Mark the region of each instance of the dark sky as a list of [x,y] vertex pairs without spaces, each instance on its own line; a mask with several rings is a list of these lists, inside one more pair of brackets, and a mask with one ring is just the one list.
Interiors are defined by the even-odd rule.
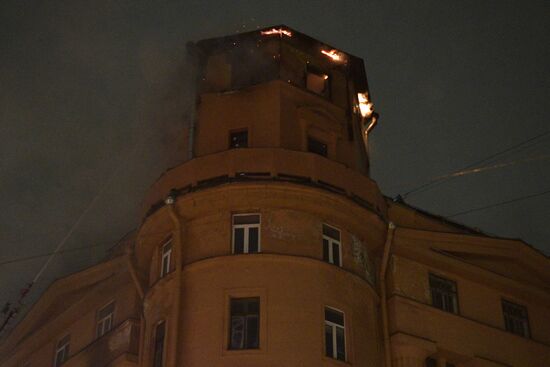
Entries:
[[[282,23],[365,59],[371,94],[382,120],[371,136],[372,175],[386,194],[393,197],[549,130],[549,1],[439,1],[219,1],[38,1],[2,0],[0,10],[0,262],[52,252],[91,203],[95,201],[63,248],[93,247],[57,255],[25,302],[32,303],[52,280],[100,261],[109,247],[139,223],[138,206],[145,191],[174,158],[175,144],[188,111],[182,86],[187,77],[184,65],[186,42]],[[407,197],[407,202],[443,216],[550,190],[550,136],[546,135],[521,149],[505,154],[484,165],[522,161],[513,165],[461,177]],[[550,195],[545,195],[452,218],[499,236],[521,238],[550,255]],[[41,258],[0,265],[0,304],[17,299],[18,291],[31,281],[47,258]]]

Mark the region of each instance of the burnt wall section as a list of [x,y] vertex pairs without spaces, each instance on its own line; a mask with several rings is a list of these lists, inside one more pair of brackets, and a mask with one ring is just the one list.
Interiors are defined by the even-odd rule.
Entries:
[[[253,147],[286,147],[285,141],[300,139],[298,144],[290,149],[307,150],[307,144],[289,125],[309,125],[307,121],[295,121],[299,118],[298,113],[286,116],[284,110],[289,104],[271,89],[277,81],[295,90],[285,94],[299,95],[294,104],[295,109],[312,109],[329,120],[327,126],[334,125],[320,133],[312,132],[314,142],[328,152],[329,158],[335,159],[337,144],[344,146],[353,154],[353,159],[348,159],[345,163],[367,175],[369,168],[366,135],[376,123],[361,116],[359,95],[369,96],[367,80],[362,60],[284,26],[280,27],[201,41],[188,46],[198,68],[197,117],[190,134],[190,142],[195,156],[228,149],[228,132],[245,129],[251,124],[257,126],[249,131],[257,136],[250,140]],[[234,95],[221,108],[215,96]],[[210,133],[215,136],[221,132],[224,136],[220,143],[212,145]],[[208,118],[208,114],[217,116],[214,123]],[[258,139],[260,132],[270,139]],[[247,100],[244,104],[239,102],[239,98]]]

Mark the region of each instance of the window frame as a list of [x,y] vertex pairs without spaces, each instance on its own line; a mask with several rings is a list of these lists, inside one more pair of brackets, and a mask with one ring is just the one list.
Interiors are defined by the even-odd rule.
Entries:
[[[232,254],[238,255],[239,254],[252,254],[249,251],[249,228],[258,228],[258,247],[257,252],[251,252],[254,253],[261,253],[261,213],[257,212],[251,213],[233,213],[231,216],[231,246]],[[243,252],[235,253],[235,229],[242,228],[244,229],[243,246]],[[234,217],[245,216],[249,216],[252,215],[258,215],[258,223],[248,224],[234,224]]]
[[[431,305],[436,308],[446,312],[459,315],[460,313],[459,303],[458,288],[457,282],[451,279],[449,279],[431,272],[430,271],[428,278],[428,283],[430,291],[430,295]],[[443,290],[437,290],[444,295],[448,295],[450,294],[454,295],[453,301],[453,310],[446,309],[443,303],[441,308],[434,304],[434,291],[435,287],[432,287],[432,279],[439,281],[443,281],[451,284],[454,288],[454,292],[450,293],[443,293]]]
[[[106,304],[97,311],[96,316],[96,339],[101,337],[108,333],[113,329],[114,323],[114,317],[116,306],[115,300],[112,300]],[[111,306],[111,304],[113,308],[111,312],[107,316],[100,318],[101,312]],[[104,326],[104,322],[108,319],[109,321],[109,326],[107,331]],[[101,333],[100,330],[100,324],[101,326]]]
[[[529,316],[527,307],[507,299],[501,298],[501,307],[505,331],[512,333],[512,334],[527,338],[531,338],[531,330],[529,320]],[[517,309],[521,309],[525,314],[525,319],[518,319],[518,317],[505,312],[505,304],[506,304]],[[509,328],[508,327],[507,317],[511,318],[515,322],[519,321],[522,322],[523,333],[519,333]]]
[[[152,360],[151,367],[164,367],[166,360],[166,341],[167,333],[166,320],[163,319],[156,322],[153,331],[153,347]],[[158,349],[157,348],[158,346],[157,341],[158,337],[157,332],[161,324],[164,330],[162,340],[162,346],[160,362],[160,366],[156,365],[156,358]]]
[[[260,296],[253,296],[251,297],[229,297],[229,308],[227,350],[230,351],[236,351],[261,350],[261,329],[262,331],[261,322],[262,303]],[[242,341],[242,347],[238,348],[234,348],[232,345],[233,341],[233,317],[238,317],[236,316],[244,317],[244,321]],[[247,310],[244,314],[234,314],[232,311],[233,305],[233,301],[248,301],[250,302],[255,301],[257,304],[257,313],[252,313]],[[247,345],[248,323],[248,317],[256,316],[256,327],[257,347],[250,347]],[[248,302],[247,307],[248,309]]]
[[[345,312],[341,310],[334,307],[325,305],[323,309],[323,314],[324,320],[323,327],[323,331],[325,346],[325,351],[324,355],[329,358],[344,362],[348,362],[348,354],[346,330],[346,317]],[[338,359],[338,348],[337,333],[336,331],[339,327],[342,331],[343,337],[343,341],[344,359]],[[341,314],[343,322],[343,325],[340,325],[332,321],[327,320],[326,313],[327,310]],[[328,351],[326,349],[326,328],[328,325],[331,329],[332,337],[332,356],[328,355]]]
[[[62,338],[58,339],[56,345],[55,344],[54,362],[53,366],[55,367],[59,367],[63,365],[69,359],[70,351],[70,334],[65,334]],[[58,361],[58,356],[62,351],[63,355],[62,360]],[[62,344],[61,345],[60,347],[60,343],[64,341],[66,342]]]
[[[339,267],[343,267],[342,250],[342,231],[336,227],[323,222],[322,226],[325,227],[325,226],[337,231],[339,234],[340,239],[338,240],[329,236],[324,234],[324,228],[322,228],[322,232],[323,260],[324,261],[330,264],[335,265]],[[338,244],[338,254],[339,258],[338,265],[334,261],[334,244]],[[324,255],[324,240],[328,241],[328,258],[329,259],[325,260]]]
[[[230,130],[229,133],[229,149],[235,149],[248,148],[249,146],[249,129],[247,128],[241,128],[243,129]],[[242,132],[246,133],[246,145],[242,146],[233,146],[233,141],[232,136],[235,134],[244,133]]]
[[[162,278],[166,277],[171,271],[172,262],[173,244],[172,238],[168,238],[160,247],[160,270],[159,277]],[[170,246],[169,250],[165,252],[165,247]],[[167,261],[166,266],[166,273],[165,270],[165,260]]]

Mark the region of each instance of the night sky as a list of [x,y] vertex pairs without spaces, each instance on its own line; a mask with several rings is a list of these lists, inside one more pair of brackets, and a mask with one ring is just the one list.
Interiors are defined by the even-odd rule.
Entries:
[[[370,137],[372,174],[384,193],[392,198],[541,134],[540,138],[480,165],[501,167],[459,177],[405,197],[408,203],[436,214],[446,216],[550,190],[550,134],[549,111],[550,1],[381,1],[163,1],[2,1],[0,7],[0,261],[0,304],[17,299],[20,289],[33,279],[47,257],[4,264],[9,260],[49,253],[61,242],[84,211],[88,209],[63,249],[78,249],[60,254],[50,264],[25,302],[30,305],[53,280],[101,261],[107,249],[140,222],[138,208],[146,190],[167,167],[180,159],[174,153],[190,107],[186,97],[185,43],[192,41],[283,24],[364,59],[372,98],[382,119]],[[550,193],[458,216],[451,219],[499,236],[520,238],[550,255]]]

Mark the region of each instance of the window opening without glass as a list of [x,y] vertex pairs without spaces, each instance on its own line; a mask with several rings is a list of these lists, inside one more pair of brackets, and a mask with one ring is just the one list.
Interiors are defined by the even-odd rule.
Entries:
[[230,132],[230,148],[244,148],[248,147],[248,130],[239,130],[241,131],[236,131]]
[[306,72],[306,88],[311,91],[322,96],[326,97],[330,97],[329,80],[329,75],[310,65],[307,65]]
[[308,142],[307,140],[308,147],[308,151],[322,156],[327,157],[328,153],[328,145],[316,139],[309,136],[308,137]]
[[260,252],[260,214],[237,214],[232,216],[232,245],[233,253],[237,254],[250,253],[255,253]]

